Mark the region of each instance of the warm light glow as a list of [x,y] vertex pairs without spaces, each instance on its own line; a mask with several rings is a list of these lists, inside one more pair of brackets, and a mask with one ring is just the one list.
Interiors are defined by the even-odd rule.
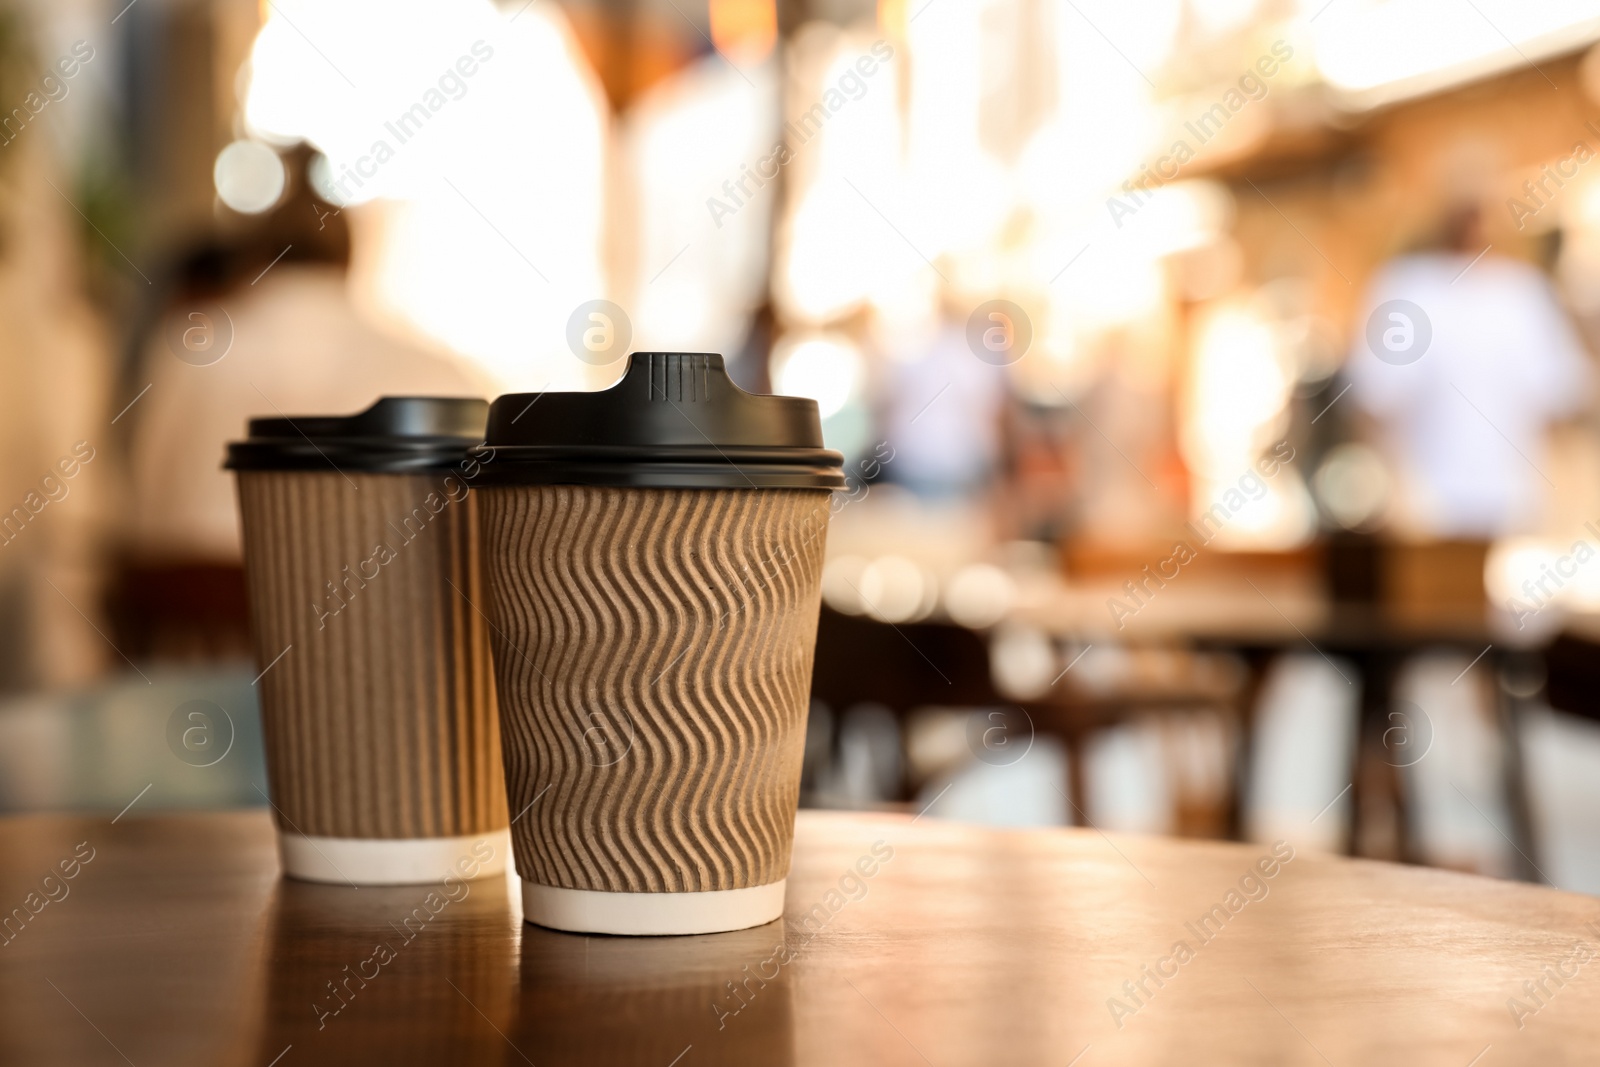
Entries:
[[[1600,562],[1592,557],[1578,567],[1578,573],[1569,584],[1571,606],[1576,610],[1591,612],[1600,611],[1600,565],[1592,565]],[[1567,563],[1569,570],[1572,565]]]
[[1059,670],[1055,648],[1047,635],[1034,627],[1011,623],[1000,628],[991,637],[989,650],[991,672],[996,686],[1003,696],[1018,700],[1027,700],[1040,696],[1049,689],[1052,679]]
[[1242,300],[1223,302],[1202,314],[1199,323],[1181,410],[1180,447],[1193,476],[1191,515],[1198,520],[1222,502],[1225,517],[1217,545],[1234,548],[1255,547],[1289,548],[1302,543],[1315,531],[1315,506],[1298,472],[1276,451],[1287,428],[1287,404],[1293,382],[1275,323],[1268,316],[1264,303]]
[[1582,188],[1580,196],[1576,201],[1579,206],[1576,221],[1589,231],[1600,232],[1600,181],[1590,181]]
[[712,40],[717,48],[733,62],[741,66],[759,62],[771,52],[777,37],[777,14],[775,0],[709,0],[709,17]]
[[1243,475],[1283,428],[1283,417],[1292,382],[1286,371],[1274,327],[1251,302],[1228,302],[1206,314],[1199,326],[1184,406],[1181,445],[1186,462],[1198,473],[1226,483]]
[[[432,341],[466,354],[484,366],[502,388],[596,387],[596,371],[564,349],[566,319],[580,303],[608,295],[601,261],[606,127],[604,100],[556,5],[537,0],[512,19],[487,0],[438,4],[422,0],[275,0],[252,49],[244,111],[248,127],[276,137],[309,140],[328,160],[317,182],[347,206],[380,200],[358,220],[351,283],[362,305]],[[559,165],[550,165],[552,145],[559,146]]]
[[1106,335],[1138,333],[1133,345],[1150,352],[1163,344],[1163,310],[1168,300],[1166,270],[1158,257],[1201,243],[1228,213],[1226,193],[1217,198],[1210,183],[1196,186],[1198,193],[1172,186],[1165,200],[1146,201],[1133,217],[1111,217],[1109,198],[1127,195],[1121,186],[1170,147],[1154,91],[1143,74],[1155,78],[1171,50],[1184,15],[1182,0],[1152,0],[1137,4],[1092,3],[1058,6],[1055,21],[1057,108],[1018,159],[1010,187],[1033,224],[1017,250],[1049,310],[1038,323],[1041,361],[1017,365],[1027,394],[1040,403],[1063,404],[1059,391],[1085,387],[1100,371],[1096,363]]
[[267,211],[279,201],[286,184],[285,168],[276,152],[260,141],[240,140],[231,143],[221,150],[215,161],[213,173],[214,184],[220,199],[233,210],[245,214],[257,214]]
[[1592,34],[1596,26],[1584,24],[1600,16],[1598,0],[1476,0],[1477,17],[1465,17],[1455,0],[1342,0],[1329,6],[1324,0],[1303,0],[1302,8],[1309,13],[1328,7],[1312,24],[1317,66],[1330,85],[1354,93],[1373,93],[1375,103],[1386,97],[1382,90],[1434,78],[1448,81],[1451,75],[1470,76],[1528,62]]
[[1543,538],[1521,536],[1499,539],[1491,545],[1484,564],[1484,584],[1492,605],[1513,611],[1512,601],[1530,609],[1537,608],[1540,602],[1565,604],[1572,596],[1572,589],[1546,577],[1545,591],[1541,591],[1536,584],[1540,578],[1555,573],[1555,564],[1569,548],[1559,542]]
[[907,25],[908,13],[908,0],[877,0],[877,25],[882,32],[897,39],[903,39]]
[[1583,536],[1568,542],[1546,537],[1519,536],[1500,539],[1491,545],[1484,566],[1484,584],[1492,605],[1511,614],[1522,631],[1546,632],[1559,625],[1566,611],[1600,612],[1600,551],[1586,531]]
[[858,589],[861,603],[866,613],[879,621],[898,623],[913,621],[926,616],[937,601],[937,589],[933,577],[922,570],[914,561],[895,555],[886,555],[873,560],[861,571]]
[[631,272],[619,280],[617,301],[629,308],[637,349],[721,352],[731,357],[743,346],[754,310],[768,297],[768,246],[775,186],[769,164],[763,180],[760,173],[777,137],[777,71],[771,63],[741,73],[713,55],[652,88],[633,104],[622,130],[617,156],[630,196],[622,211],[631,224],[619,227],[630,246]]
[[843,555],[828,560],[824,566],[821,583],[823,600],[832,610],[851,615],[860,615],[866,611],[860,592],[861,577],[869,561],[859,556]]
[[1329,514],[1342,526],[1348,529],[1360,529],[1371,525],[1382,516],[1392,489],[1392,480],[1380,454],[1372,446],[1358,442],[1347,442],[1332,449],[1319,467],[1314,479],[1318,497]]
[[1190,0],[1193,9],[1203,27],[1210,32],[1218,32],[1231,29],[1242,24],[1256,13],[1260,0]]
[[994,238],[1008,213],[1007,176],[1001,163],[980,142],[980,113],[985,94],[984,15],[988,8],[978,3],[949,4],[935,17],[920,17],[909,23],[906,50],[910,53],[904,189],[893,200],[874,200],[882,211],[892,207],[897,226],[906,234],[902,240],[880,222],[876,231],[884,242],[908,242],[931,260],[957,249],[976,249]]
[[[906,188],[899,148],[903,137],[894,83],[905,60],[903,45],[886,60],[872,52],[874,37],[812,34],[795,46],[793,80],[803,87],[792,101],[785,138],[793,158],[785,169],[794,208],[779,237],[776,295],[787,318],[818,326],[844,316],[876,298],[898,304],[923,285],[921,275],[939,279],[917,250],[929,245],[922,230],[928,221],[905,203]],[[865,59],[873,74],[864,77],[855,65]]]
[[[1218,503],[1244,498],[1243,506],[1230,514],[1207,543],[1208,547],[1239,550],[1246,549],[1290,550],[1308,542],[1315,533],[1316,515],[1315,505],[1298,472],[1292,468],[1282,468],[1269,478],[1247,481],[1241,491],[1239,478],[1227,483],[1197,478],[1193,490],[1195,502],[1192,511],[1196,520]],[[1210,533],[1214,527],[1208,522],[1204,528]]]
[[1118,239],[1137,247],[1139,254],[1153,259],[1202,246],[1223,234],[1232,221],[1234,206],[1232,194],[1220,183],[1206,180],[1180,182],[1161,187],[1138,207],[1137,213],[1124,219]]
[[[822,327],[867,309],[913,334],[927,334],[953,308],[996,293],[1041,308],[1035,327],[1038,353],[1064,370],[1097,334],[1156,316],[1166,296],[1160,257],[1214,240],[1232,212],[1228,193],[1213,183],[1190,183],[1165,190],[1123,229],[1106,211],[1106,197],[1137,171],[1162,128],[1144,72],[1156,73],[1174,46],[1184,0],[1154,0],[1136,5],[1096,0],[1002,12],[983,4],[944,5],[922,18],[917,0],[882,0],[877,11],[881,33],[896,51],[859,98],[845,104],[789,170],[792,211],[780,229],[776,296],[785,319]],[[802,111],[871,51],[872,37],[813,27],[796,37],[791,74]],[[1017,116],[1015,130],[1002,137],[990,136],[998,115]],[[1063,268],[1092,243],[1093,251],[1068,273]],[[1016,56],[1033,48],[1025,72]]]
[[841,335],[817,335],[806,337],[785,337],[775,348],[773,355],[773,381],[777,394],[808,397],[817,400],[820,418],[826,419],[842,411],[861,383],[864,369],[859,350]]
[[973,629],[983,629],[998,623],[1010,610],[1016,598],[1015,584],[1006,572],[990,564],[979,563],[964,567],[949,581],[944,596],[945,607],[952,620],[963,626]]

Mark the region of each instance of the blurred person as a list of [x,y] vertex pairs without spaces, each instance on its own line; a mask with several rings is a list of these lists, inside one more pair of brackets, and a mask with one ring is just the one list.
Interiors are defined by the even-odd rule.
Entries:
[[381,203],[339,210],[319,200],[304,177],[309,150],[292,152],[290,185],[278,207],[244,234],[198,248],[181,261],[140,338],[127,382],[128,396],[145,390],[129,412],[131,444],[131,495],[119,602],[123,635],[148,654],[189,656],[244,653],[241,552],[232,476],[221,468],[226,442],[241,437],[250,417],[355,413],[382,395],[488,396],[488,379],[458,356],[425,348],[368,320],[351,300],[352,275],[374,268],[375,228],[382,225]]
[[[1553,433],[1559,423],[1588,412],[1594,376],[1589,357],[1547,274],[1534,265],[1494,253],[1477,204],[1463,201],[1445,211],[1436,234],[1424,247],[1396,258],[1377,272],[1364,298],[1347,369],[1353,402],[1372,422],[1373,437],[1396,486],[1381,516],[1404,541],[1426,540],[1423,546],[1381,545],[1367,533],[1355,534],[1355,600],[1376,600],[1399,619],[1473,621],[1484,617],[1485,542],[1511,534],[1535,532],[1544,526],[1555,491]],[[1511,856],[1489,825],[1517,824],[1513,802],[1499,776],[1507,762],[1491,683],[1482,675],[1462,681],[1470,653],[1453,660],[1425,653],[1411,656],[1393,677],[1393,700],[1382,738],[1409,736],[1408,708],[1425,708],[1431,758],[1401,768],[1411,846],[1395,842],[1383,847],[1415,849],[1431,863],[1492,875],[1508,874]],[[1371,659],[1360,661],[1369,685],[1383,672]]]
[[1399,490],[1391,517],[1403,529],[1435,539],[1483,540],[1528,529],[1538,521],[1548,485],[1544,472],[1547,434],[1554,422],[1586,412],[1591,401],[1593,377],[1590,361],[1549,280],[1537,267],[1489,251],[1478,207],[1464,204],[1448,212],[1436,239],[1423,249],[1397,257],[1376,274],[1362,302],[1347,370],[1356,404],[1375,421],[1378,440],[1397,476]]
[[1005,369],[980,359],[970,347],[957,307],[950,305],[944,324],[923,344],[912,346],[888,362],[884,391],[883,433],[896,452],[894,462],[886,467],[886,477],[929,499],[964,499],[987,491],[1000,456],[1001,423],[1008,387]]
[[[0,333],[0,691],[69,685],[88,680],[116,656],[94,629],[101,578],[98,533],[108,510],[105,454],[110,433],[108,399],[111,359],[105,324],[88,299],[80,238],[105,247],[82,223],[69,198],[75,194],[59,139],[42,123],[0,147],[0,319],[6,326]],[[0,19],[0,92],[9,108],[38,83],[40,68],[28,45],[33,29],[13,10]]]

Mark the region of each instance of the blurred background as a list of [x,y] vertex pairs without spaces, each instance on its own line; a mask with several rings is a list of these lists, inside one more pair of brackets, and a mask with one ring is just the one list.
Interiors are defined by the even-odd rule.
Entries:
[[605,388],[630,350],[720,351],[745,388],[814,396],[851,482],[834,500],[802,802],[995,823],[1253,839],[1600,890],[1600,449],[1593,356],[1600,332],[1600,2],[1587,0],[744,0],[56,0],[9,1],[0,12],[0,812],[264,805],[264,777],[232,485],[219,461],[250,415],[355,412],[380,394]]

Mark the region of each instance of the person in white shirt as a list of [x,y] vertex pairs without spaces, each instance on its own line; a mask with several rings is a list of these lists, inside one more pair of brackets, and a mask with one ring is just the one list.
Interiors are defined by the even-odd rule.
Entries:
[[1376,422],[1380,442],[1397,477],[1398,509],[1393,518],[1410,533],[1437,539],[1485,540],[1534,528],[1550,485],[1545,457],[1547,432],[1552,423],[1585,412],[1591,400],[1593,376],[1590,360],[1545,274],[1532,265],[1495,254],[1482,235],[1477,208],[1462,207],[1449,214],[1437,249],[1399,256],[1373,278],[1361,307],[1346,369],[1355,402]]
[[[244,263],[232,283],[179,294],[145,342],[140,365],[128,388],[130,395],[148,382],[148,390],[131,409],[132,487],[126,545],[134,559],[153,562],[194,561],[234,564],[241,556],[232,476],[220,468],[226,442],[243,437],[249,417],[354,414],[384,395],[490,396],[494,387],[485,373],[454,353],[426,347],[370,320],[352,301],[341,241],[325,235],[349,222],[355,245],[362,243],[360,211],[317,205],[302,184],[273,214],[285,221],[280,242],[263,244],[257,262]],[[285,243],[294,246],[279,262],[269,259]]]

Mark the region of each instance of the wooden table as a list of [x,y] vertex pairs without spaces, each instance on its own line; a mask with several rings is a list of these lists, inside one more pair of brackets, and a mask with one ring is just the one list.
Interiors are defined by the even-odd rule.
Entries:
[[[482,881],[430,913],[427,887],[359,890],[279,881],[268,817],[245,812],[181,816],[37,817],[0,820],[0,907],[24,906],[31,891],[58,895],[0,946],[0,1064],[513,1064],[766,1065],[1227,1064],[1448,1065],[1591,1063],[1600,1052],[1600,902],[1529,885],[1303,853],[1275,867],[1267,846],[1101,836],[1093,830],[999,831],[903,817],[802,813],[784,923],[725,935],[662,939],[582,938],[522,924],[505,880]],[[1548,966],[1574,972],[1539,1005],[1522,989]],[[1275,875],[1246,885],[1260,900],[1226,897],[1263,858]],[[40,882],[75,851],[91,857],[68,882]],[[1192,929],[1215,904],[1224,910],[1205,942]],[[1595,955],[1585,965],[1567,962],[1580,938]],[[1520,1031],[1506,1003],[1515,996],[1529,1006]],[[1193,951],[1184,963],[1168,954],[1180,939]],[[849,876],[863,856],[872,877]],[[401,924],[419,906],[429,921]],[[1168,973],[1157,986],[1143,966]]]

